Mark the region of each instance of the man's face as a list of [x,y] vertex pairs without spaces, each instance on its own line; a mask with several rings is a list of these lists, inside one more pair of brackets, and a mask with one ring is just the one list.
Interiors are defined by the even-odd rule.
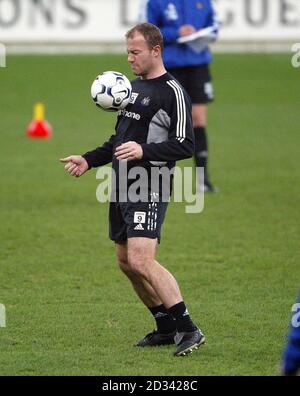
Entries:
[[128,62],[130,63],[133,73],[138,76],[145,77],[152,71],[154,63],[155,57],[155,52],[153,49],[149,49],[144,37],[140,33],[136,32],[133,37],[128,38],[127,42]]

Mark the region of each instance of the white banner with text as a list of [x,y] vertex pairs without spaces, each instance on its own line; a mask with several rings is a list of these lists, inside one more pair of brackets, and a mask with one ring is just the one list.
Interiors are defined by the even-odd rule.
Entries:
[[[125,31],[137,22],[138,18],[141,0],[0,0],[0,42],[5,43],[98,43],[119,43],[123,42]],[[300,39],[300,0],[214,0],[218,17],[222,25],[220,36],[220,41],[286,41]]]

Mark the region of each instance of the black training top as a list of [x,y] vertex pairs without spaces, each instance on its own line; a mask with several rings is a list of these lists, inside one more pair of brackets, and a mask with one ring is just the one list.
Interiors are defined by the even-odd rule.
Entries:
[[118,160],[114,158],[115,148],[125,142],[134,141],[142,145],[143,153],[142,160],[128,161],[128,169],[136,166],[140,166],[149,170],[154,166],[166,166],[170,169],[175,165],[175,161],[191,157],[194,152],[194,137],[191,112],[191,103],[187,94],[180,84],[169,73],[165,74],[155,79],[143,80],[139,78],[132,82],[132,94],[131,101],[125,109],[118,112],[118,118],[115,129],[116,133],[106,142],[101,146],[83,155],[90,168],[104,165],[112,162],[113,169],[118,173]]

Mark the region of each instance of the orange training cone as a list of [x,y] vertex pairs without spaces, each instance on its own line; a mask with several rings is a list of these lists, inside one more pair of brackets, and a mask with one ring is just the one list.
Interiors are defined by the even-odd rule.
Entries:
[[40,103],[36,103],[34,107],[34,118],[31,122],[27,128],[26,133],[26,135],[30,138],[34,138],[47,139],[51,138],[52,134],[52,128],[50,124],[45,120],[45,108],[44,104]]

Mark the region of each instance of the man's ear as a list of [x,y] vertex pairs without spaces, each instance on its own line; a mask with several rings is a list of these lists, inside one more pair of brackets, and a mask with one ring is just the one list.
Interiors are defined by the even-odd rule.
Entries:
[[161,56],[161,52],[162,53],[160,45],[157,45],[152,48],[152,49],[154,52],[155,56]]

